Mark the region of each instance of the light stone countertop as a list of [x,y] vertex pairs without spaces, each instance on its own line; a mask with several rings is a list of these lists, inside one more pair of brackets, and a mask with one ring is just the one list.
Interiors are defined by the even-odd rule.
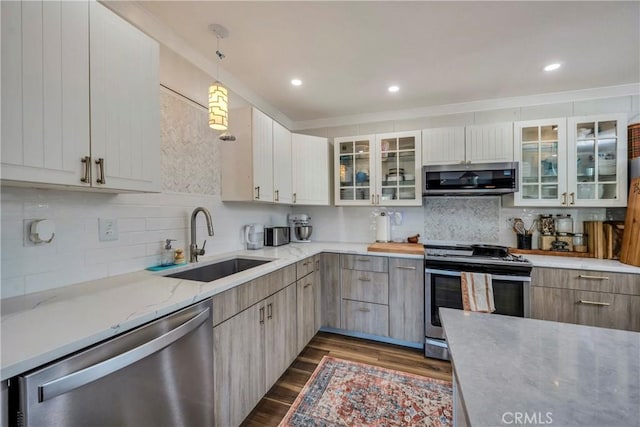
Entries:
[[570,257],[546,255],[528,255],[522,255],[537,267],[544,267],[600,271],[625,273],[640,274],[640,267],[624,264],[616,260]]
[[490,315],[450,309],[440,309],[441,317],[451,354],[460,395],[470,426],[494,426],[514,424],[514,413],[526,413],[530,417],[537,417],[537,422],[527,425],[548,424],[555,426],[637,426],[640,419],[640,333],[497,315]]
[[[275,261],[208,283],[163,277],[195,266],[178,267],[159,273],[143,271],[104,278],[37,293],[2,300],[0,327],[1,360],[0,379],[4,380],[99,342],[234,287],[310,256],[323,252],[347,253],[404,258],[421,259],[423,255],[411,255],[391,253],[367,252],[368,243],[313,242],[309,243],[298,243],[252,251],[239,251],[202,257],[197,267],[237,256],[271,259]],[[556,267],[596,269],[594,263],[587,266],[571,267],[571,259],[560,257],[536,257],[535,258],[563,258],[567,265],[552,265]],[[625,271],[622,264],[616,261],[598,260],[616,271]],[[640,268],[632,267],[628,272],[640,274]],[[528,256],[536,266],[539,261]],[[541,261],[540,266],[550,266]],[[596,270],[604,270],[598,264]]]

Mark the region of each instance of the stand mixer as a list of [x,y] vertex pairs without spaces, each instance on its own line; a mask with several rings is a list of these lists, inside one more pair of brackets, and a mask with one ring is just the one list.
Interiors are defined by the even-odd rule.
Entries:
[[293,229],[291,235],[295,236],[295,240],[291,240],[294,242],[310,242],[310,237],[312,233],[312,227],[310,224],[311,217],[306,214],[288,214],[288,221],[292,229]]

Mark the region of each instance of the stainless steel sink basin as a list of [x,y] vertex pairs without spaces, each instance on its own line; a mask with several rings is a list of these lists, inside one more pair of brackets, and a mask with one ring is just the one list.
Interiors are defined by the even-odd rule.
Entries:
[[164,277],[170,277],[205,282],[209,282],[232,275],[234,274],[272,261],[269,260],[261,260],[242,258],[234,258],[228,260],[215,263],[167,275]]

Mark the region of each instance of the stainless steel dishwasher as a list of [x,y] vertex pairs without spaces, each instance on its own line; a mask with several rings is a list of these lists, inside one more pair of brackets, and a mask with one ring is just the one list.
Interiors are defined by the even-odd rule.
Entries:
[[53,425],[68,426],[213,426],[214,391],[213,386],[212,305],[210,299],[172,314],[68,357],[10,380],[10,402],[13,424],[31,426]]

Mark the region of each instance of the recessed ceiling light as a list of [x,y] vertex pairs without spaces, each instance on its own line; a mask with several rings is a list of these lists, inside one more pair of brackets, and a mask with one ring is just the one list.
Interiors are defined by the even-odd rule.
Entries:
[[301,80],[296,78],[291,80],[291,84],[295,86],[300,86],[302,85],[302,81]]
[[562,64],[558,63],[553,63],[544,67],[544,71],[548,71],[547,72],[556,70],[560,68]]
[[393,85],[388,87],[388,91],[394,93],[399,91],[399,86],[395,85]]

